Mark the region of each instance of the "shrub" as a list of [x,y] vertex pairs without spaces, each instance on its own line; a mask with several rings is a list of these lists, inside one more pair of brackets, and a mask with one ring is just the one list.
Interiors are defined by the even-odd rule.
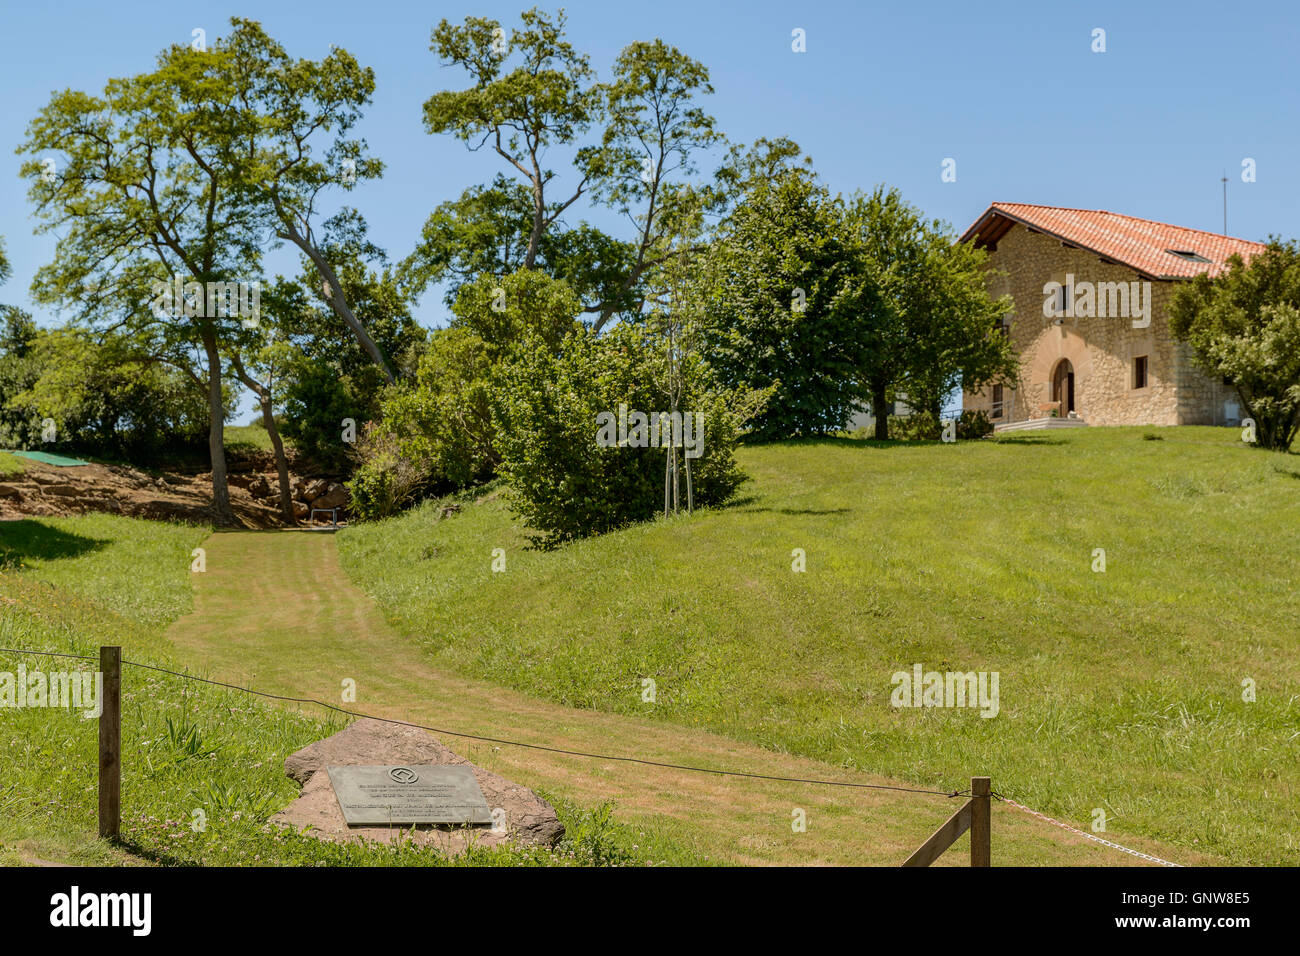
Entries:
[[[621,407],[646,414],[668,410],[657,374],[664,370],[661,345],[641,327],[620,325],[599,338],[584,327],[567,336],[557,351],[534,339],[503,368],[494,406],[502,473],[508,481],[513,508],[537,534],[534,542],[543,548],[651,518],[663,508],[667,452],[662,448],[624,446],[602,447],[597,440],[597,416],[607,412],[618,417]],[[735,436],[754,402],[744,403],[750,394],[736,395],[718,389],[706,364],[689,357],[683,361],[684,392],[678,408],[704,414],[703,455],[690,461],[693,503],[698,506],[721,503],[731,496],[744,478],[734,461]],[[684,466],[682,470],[681,503],[685,504]]]
[[330,362],[313,360],[300,355],[292,364],[284,399],[283,435],[293,440],[296,449],[326,469],[342,468],[352,453],[343,439],[343,420],[349,418],[358,423],[365,422],[378,416],[378,397],[383,387],[381,373],[375,367],[361,371],[364,381],[358,382]]
[[959,440],[977,439],[987,437],[994,433],[994,424],[982,410],[964,410],[959,417],[957,427],[957,436]]
[[374,423],[366,423],[358,434],[353,453],[358,464],[353,476],[346,484],[351,497],[350,503],[351,515],[358,520],[376,520],[395,515],[413,499],[424,481],[424,477],[413,463],[401,453],[398,441],[392,434]]
[[[582,305],[566,285],[539,272],[522,270],[499,279],[488,275],[461,288],[453,308],[456,318],[450,326],[431,334],[412,376],[388,390],[377,415],[378,423],[368,442],[358,446],[353,456],[357,466],[355,486],[374,501],[358,517],[380,517],[424,492],[456,491],[493,478],[500,461],[491,395],[499,386],[496,373],[522,340],[530,341],[529,347],[554,352],[565,334],[577,327],[574,317]],[[404,491],[399,501],[391,498],[385,472],[401,465]]]

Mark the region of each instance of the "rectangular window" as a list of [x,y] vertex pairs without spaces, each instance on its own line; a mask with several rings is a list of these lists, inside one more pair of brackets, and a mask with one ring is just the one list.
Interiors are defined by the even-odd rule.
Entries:
[[1148,356],[1139,356],[1134,359],[1134,389],[1141,389],[1147,387],[1148,383]]
[[1003,385],[994,385],[992,389],[992,406],[991,417],[996,419],[1003,417],[1003,406],[1004,402],[1003,389]]

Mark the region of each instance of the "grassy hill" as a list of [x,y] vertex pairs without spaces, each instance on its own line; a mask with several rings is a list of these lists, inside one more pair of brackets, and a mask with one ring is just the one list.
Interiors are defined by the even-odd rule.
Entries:
[[[53,708],[0,708],[0,866],[45,861],[87,864],[240,865],[281,864],[431,865],[449,862],[432,851],[410,847],[342,847],[266,826],[265,819],[297,796],[298,789],[282,772],[284,756],[341,728],[341,722],[276,706],[240,693],[128,666],[123,674],[123,847],[114,847],[96,838],[97,730],[80,712]],[[166,637],[166,625],[193,610],[191,552],[212,529],[98,514],[81,517],[0,522],[0,646],[97,657],[99,644],[121,644],[124,659],[180,669],[179,657]],[[590,811],[561,804],[557,808],[569,834],[557,850],[478,850],[454,862],[549,865],[591,862],[641,862],[631,849],[634,839],[608,823],[602,807]],[[0,652],[0,672],[89,669],[91,662]]]
[[[1296,651],[1300,459],[1245,448],[1231,429],[1119,429],[1041,433],[961,444],[822,441],[744,448],[739,460],[753,478],[733,507],[642,525],[546,553],[535,551],[497,492],[444,519],[435,503],[385,523],[349,528],[338,537],[344,568],[437,665],[563,703],[699,726],[766,747],[945,789],[985,772],[1002,793],[1086,829],[1104,809],[1111,840],[1135,833],[1233,864],[1300,864],[1293,809],[1300,795],[1300,658]],[[920,663],[926,670],[999,672],[1001,710],[991,719],[972,709],[902,709],[891,706],[891,675]],[[493,549],[506,550],[506,572],[492,573]],[[806,572],[792,571],[794,548],[806,554]],[[641,699],[645,678],[655,681],[655,703]],[[1254,703],[1242,700],[1247,679],[1258,689]],[[1105,551],[1105,572],[1093,571],[1097,549]]]

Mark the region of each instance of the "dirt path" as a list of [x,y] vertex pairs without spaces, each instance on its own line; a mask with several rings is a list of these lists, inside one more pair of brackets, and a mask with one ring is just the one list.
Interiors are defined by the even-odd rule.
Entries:
[[[379,716],[554,747],[758,773],[909,786],[904,782],[852,773],[811,760],[779,754],[713,734],[656,721],[568,708],[434,670],[416,646],[388,626],[378,608],[341,571],[332,535],[309,531],[221,532],[206,540],[207,572],[195,578],[195,612],[175,623],[168,633],[183,660],[198,672],[270,692],[321,699]],[[898,865],[958,807],[958,801],[934,796],[724,777],[473,742],[448,736],[444,741],[471,760],[526,785],[555,792],[586,806],[614,798],[619,822],[667,833],[718,863]],[[994,803],[993,861],[1056,865],[1134,865],[1142,861],[1065,832]],[[1113,837],[1128,846],[1183,863],[1197,862],[1190,854],[1134,838]],[[963,839],[939,863],[962,866],[970,857]],[[344,679],[356,681],[357,703],[342,705],[340,693]],[[807,812],[807,833],[791,832],[793,808]]]

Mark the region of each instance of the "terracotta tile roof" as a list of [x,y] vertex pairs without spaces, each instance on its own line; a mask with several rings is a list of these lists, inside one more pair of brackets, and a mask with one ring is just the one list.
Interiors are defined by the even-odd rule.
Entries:
[[[977,237],[984,242],[995,242],[1014,222],[1028,226],[1158,279],[1188,278],[1207,271],[1213,276],[1223,270],[1227,258],[1234,252],[1247,259],[1264,248],[1264,244],[1100,210],[1086,210],[1018,203],[994,203],[962,236],[962,242]],[[1193,253],[1209,262],[1177,256],[1168,250]]]

